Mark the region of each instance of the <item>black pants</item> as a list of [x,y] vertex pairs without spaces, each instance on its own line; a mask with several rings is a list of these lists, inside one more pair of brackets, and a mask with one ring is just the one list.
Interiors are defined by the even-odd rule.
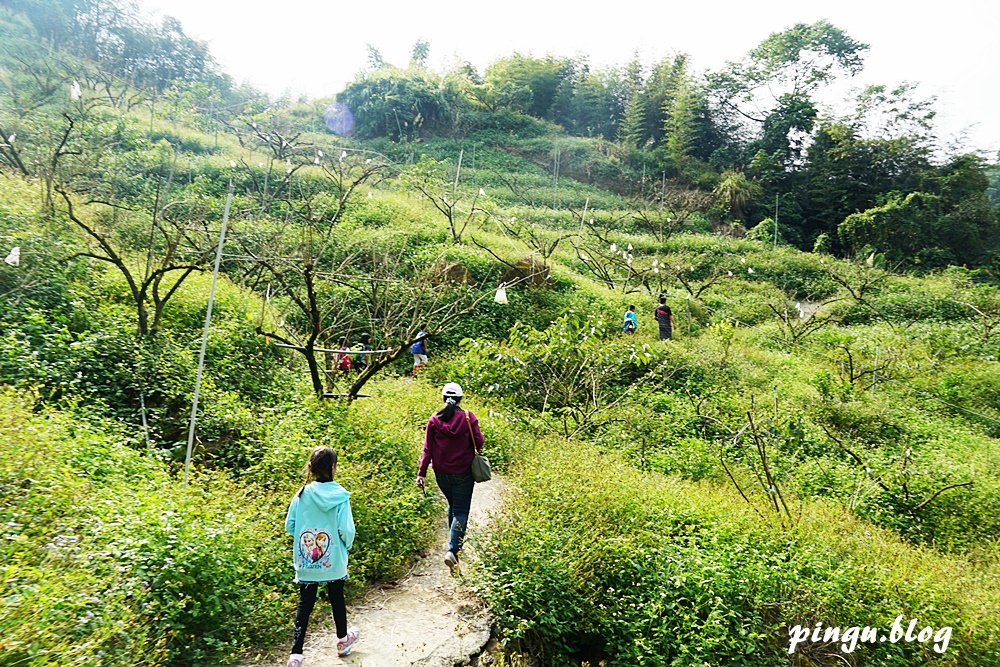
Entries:
[[[299,583],[299,601],[294,625],[292,654],[302,654],[304,641],[310,616],[313,610],[318,595],[319,583]],[[329,600],[332,608],[338,638],[343,638],[347,633],[347,616],[344,592],[345,578],[335,581],[325,582]]]

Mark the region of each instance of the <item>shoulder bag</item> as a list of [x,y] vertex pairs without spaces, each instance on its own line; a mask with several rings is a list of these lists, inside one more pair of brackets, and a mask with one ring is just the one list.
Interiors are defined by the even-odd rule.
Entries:
[[491,480],[491,470],[489,460],[476,450],[475,444],[472,432],[471,422],[468,411],[465,412],[468,428],[470,441],[474,454],[471,467],[471,471],[474,481],[478,483]]

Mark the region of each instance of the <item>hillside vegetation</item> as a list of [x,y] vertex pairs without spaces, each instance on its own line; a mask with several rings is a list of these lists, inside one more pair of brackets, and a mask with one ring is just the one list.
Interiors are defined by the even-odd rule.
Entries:
[[[617,115],[598,125],[581,90],[602,91],[596,74],[554,59],[503,58],[483,77],[428,73],[418,56],[407,70],[378,63],[333,100],[293,102],[234,87],[178,26],[107,25],[79,45],[64,41],[101,15],[9,1],[0,5],[0,76],[0,306],[0,665],[219,665],[288,640],[295,601],[282,519],[311,448],[326,443],[340,451],[338,478],[350,492],[358,532],[348,594],[401,575],[433,538],[439,508],[412,484],[426,417],[437,408],[443,382],[461,382],[483,426],[490,458],[512,488],[492,532],[473,536],[483,563],[467,580],[495,613],[495,633],[512,660],[542,665],[1000,665],[1000,292],[996,272],[997,212],[989,197],[992,168],[980,157],[955,154],[937,163],[924,140],[863,139],[786,97],[753,140],[725,134],[705,83],[737,97],[745,88],[729,70],[697,80],[678,62],[645,78],[639,65]],[[843,56],[849,70],[863,46],[826,24],[793,29]],[[365,368],[340,373],[333,349],[355,342],[369,332],[376,351]],[[891,641],[823,636],[825,629],[908,627],[916,629]],[[432,363],[419,379],[410,378],[409,346],[426,323]],[[660,294],[674,310],[674,340],[659,341],[652,314]],[[175,71],[140,57],[149,41],[173,46]],[[814,148],[796,154],[781,119],[802,121]],[[190,461],[188,436],[204,333],[205,356]],[[422,110],[386,126],[389,99],[411,111],[410,94]],[[766,210],[777,189],[791,212],[776,223]],[[622,333],[622,313],[633,303],[640,317],[636,334]],[[857,194],[850,183],[872,166],[872,191]],[[343,132],[343,108],[352,109],[353,134]],[[212,273],[223,225],[218,281]]]

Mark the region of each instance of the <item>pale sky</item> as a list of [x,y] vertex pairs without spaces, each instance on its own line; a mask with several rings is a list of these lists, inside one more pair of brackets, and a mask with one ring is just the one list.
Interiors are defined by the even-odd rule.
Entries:
[[389,63],[406,66],[413,44],[421,37],[430,43],[429,67],[439,72],[456,57],[471,62],[482,73],[489,63],[516,52],[538,56],[574,57],[588,54],[592,67],[623,66],[636,51],[646,66],[675,53],[689,54],[692,71],[718,70],[726,61],[738,61],[771,33],[824,18],[856,40],[870,44],[862,74],[851,80],[851,84],[916,82],[918,97],[937,96],[938,131],[943,143],[965,134],[964,149],[985,151],[992,161],[1000,148],[1000,74],[996,35],[1000,20],[1000,4],[994,0],[956,0],[932,4],[891,0],[841,0],[822,3],[799,0],[698,0],[670,3],[654,0],[618,0],[601,4],[515,0],[487,3],[448,0],[357,2],[306,0],[223,2],[216,0],[138,0],[150,14],[169,14],[180,20],[188,36],[207,42],[214,57],[237,82],[246,81],[270,93],[328,97],[340,91],[366,63],[368,42],[378,48]]

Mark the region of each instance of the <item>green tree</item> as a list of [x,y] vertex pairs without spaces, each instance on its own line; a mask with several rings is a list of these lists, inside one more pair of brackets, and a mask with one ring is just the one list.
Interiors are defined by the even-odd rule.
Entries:
[[360,138],[387,137],[396,141],[411,141],[426,132],[444,131],[451,127],[456,109],[462,102],[457,91],[447,85],[441,77],[424,70],[402,70],[387,66],[374,71],[360,74],[356,79],[337,95],[337,100],[351,109],[355,119],[355,131]]
[[537,58],[516,54],[496,61],[487,68],[484,79],[484,84],[497,91],[506,91],[511,102],[520,101],[522,105],[512,109],[543,119],[550,119],[557,92],[564,79],[572,75],[574,70],[572,60],[550,56]]
[[642,65],[638,57],[634,57],[627,66],[624,75],[621,89],[622,97],[620,101],[623,111],[622,119],[619,126],[617,140],[629,148],[637,148],[644,139],[644,126],[645,114],[642,89],[643,83]]
[[843,124],[824,124],[818,130],[809,151],[805,188],[801,189],[804,212],[803,219],[799,222],[801,231],[806,238],[813,238],[826,233],[830,239],[835,235],[837,227],[849,214],[867,209],[875,204],[877,190],[872,187],[872,182],[876,177],[870,155],[872,147],[859,139],[853,129]]
[[385,60],[380,50],[369,42],[366,47],[368,65],[371,70],[377,70],[387,66],[388,64]]
[[989,168],[987,173],[989,181],[987,193],[990,204],[994,211],[1000,211],[1000,166],[997,165],[1000,163],[1000,153],[998,153],[993,166]]
[[221,87],[229,87],[229,79],[218,72],[218,66],[210,55],[206,44],[198,41],[185,34],[179,21],[173,17],[165,16],[157,27],[143,21],[136,4],[127,0],[58,0],[54,2],[38,2],[34,0],[14,0],[9,3],[15,10],[23,11],[42,37],[51,43],[97,65],[107,75],[112,75],[134,87],[147,88],[161,92],[177,79],[208,82]]
[[[832,235],[846,216],[883,204],[890,192],[903,193],[918,191],[935,192],[938,167],[933,166],[934,138],[932,131],[933,101],[914,98],[914,87],[905,84],[890,90],[883,86],[871,86],[860,92],[853,113],[821,122],[816,129],[803,168],[801,187],[796,189],[802,214],[798,224],[804,239],[809,241],[824,233]],[[791,218],[785,217],[785,224],[797,224]]]
[[420,69],[426,67],[430,51],[430,43],[424,39],[418,39],[411,50],[410,65],[411,67]]
[[[1000,242],[996,215],[989,205],[987,167],[980,157],[972,155],[956,155],[940,166],[930,164],[924,152],[915,149],[906,138],[891,140],[860,140],[843,126],[831,126],[820,132],[812,153],[810,180],[814,200],[829,207],[825,210],[815,207],[809,210],[809,215],[830,224],[838,218],[837,235],[847,253],[857,253],[870,246],[883,252],[893,261],[934,266],[950,263],[980,264],[988,261]],[[838,136],[838,144],[830,144]]]
[[[869,46],[851,39],[844,31],[823,20],[809,25],[800,23],[787,30],[772,34],[750,52],[745,60],[739,63],[728,63],[722,71],[708,74],[709,83],[721,102],[732,106],[749,119],[763,122],[767,115],[766,109],[786,95],[799,98],[813,94],[820,86],[831,82],[840,74],[854,75],[863,68],[862,54]],[[751,102],[761,106],[765,111],[752,111],[745,105]],[[762,94],[765,89],[770,92],[771,102]]]
[[934,242],[935,221],[940,217],[940,198],[926,193],[915,192],[904,195],[894,195],[883,205],[849,215],[838,227],[838,237],[854,256],[873,249],[885,254],[887,260],[911,262],[918,260],[918,254],[936,246]]
[[664,112],[664,135],[667,154],[678,170],[682,170],[682,166],[693,154],[699,139],[699,129],[697,124],[698,114],[698,98],[690,81],[682,80],[678,85],[673,99],[666,102]]
[[949,252],[951,261],[958,264],[970,264],[977,265],[987,263],[1000,251],[1000,217],[990,205],[987,192],[989,184],[986,162],[979,156],[971,154],[956,155],[936,170],[935,190],[942,199],[943,212],[937,226],[939,244]]
[[714,191],[720,202],[731,215],[735,219],[745,222],[747,210],[761,194],[761,187],[746,176],[744,172],[732,169],[724,171]]
[[813,98],[817,90],[843,74],[850,76],[859,72],[863,65],[862,54],[869,46],[852,39],[842,30],[824,20],[811,24],[799,23],[784,31],[773,33],[756,47],[740,62],[729,62],[721,71],[707,74],[708,90],[720,117],[733,126],[733,130],[740,133],[746,152],[756,163],[750,168],[773,192],[788,191],[797,187],[797,183],[786,178],[786,174],[799,168],[801,153],[816,117],[816,104]]
[[586,59],[581,58],[572,64],[572,71],[562,79],[557,89],[551,110],[551,120],[563,126],[569,133],[581,136],[594,136],[609,138],[615,135],[622,111],[617,105],[617,90],[619,83],[615,69],[608,69],[596,72],[592,71]]
[[671,58],[666,58],[654,66],[647,80],[643,97],[645,113],[644,127],[645,131],[644,140],[651,140],[654,145],[660,145],[663,141],[665,126],[665,114],[671,111],[676,100],[678,90],[686,78],[688,55],[678,54]]
[[884,85],[869,85],[858,94],[851,122],[864,136],[891,139],[906,137],[923,144],[928,145],[934,142],[933,123],[936,113],[934,106],[936,100],[933,96],[928,98],[916,98],[917,84],[904,82],[891,89]]

